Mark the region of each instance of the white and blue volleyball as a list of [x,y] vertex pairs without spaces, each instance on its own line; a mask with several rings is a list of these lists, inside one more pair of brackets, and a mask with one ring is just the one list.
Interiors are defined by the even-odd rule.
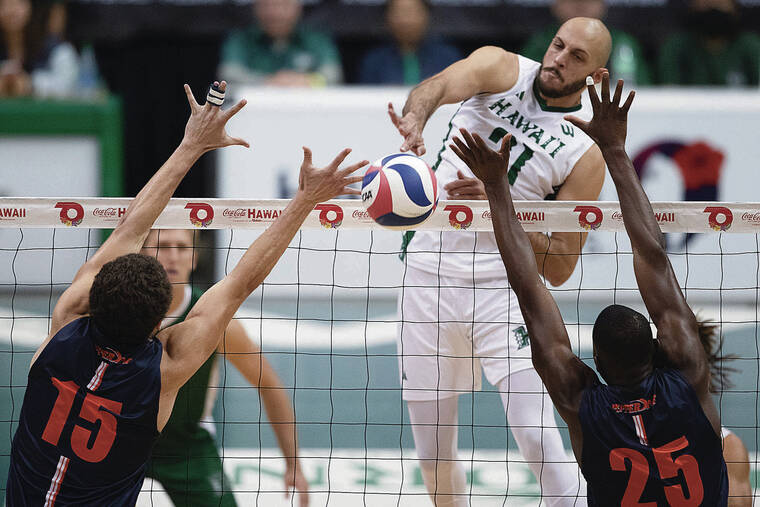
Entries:
[[400,229],[410,228],[424,222],[433,212],[437,204],[438,196],[437,182],[434,172],[421,158],[410,154],[400,153],[387,156],[374,162],[366,171],[362,184],[362,197],[363,203],[369,214],[377,223],[385,227]]

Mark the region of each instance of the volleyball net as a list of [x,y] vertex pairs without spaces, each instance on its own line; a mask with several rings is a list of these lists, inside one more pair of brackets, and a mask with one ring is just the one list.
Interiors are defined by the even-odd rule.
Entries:
[[[409,417],[402,398],[396,337],[399,324],[397,300],[408,266],[402,255],[402,233],[378,227],[357,200],[337,200],[317,205],[269,277],[242,306],[236,317],[275,369],[295,407],[303,470],[310,484],[312,505],[428,505],[429,501],[415,453]],[[749,451],[751,485],[756,493],[759,479],[760,397],[760,203],[664,202],[653,204],[656,217],[666,235],[671,262],[690,305],[701,318],[715,322],[723,339],[717,354],[734,357],[727,370],[731,384],[714,395],[724,425],[740,437]],[[0,423],[0,459],[7,470],[11,441],[18,419],[31,355],[47,334],[56,299],[126,211],[130,199],[70,199],[0,198],[0,400],[4,415]],[[573,275],[565,284],[551,290],[561,309],[574,350],[587,363],[592,365],[591,328],[598,312],[613,301],[644,311],[633,273],[631,251],[618,202],[539,202],[517,201],[515,207],[526,232],[590,232]],[[291,505],[283,496],[284,463],[258,393],[228,361],[220,361],[212,391],[215,401],[205,423],[220,448],[226,474],[221,487],[233,491],[240,504]],[[482,391],[459,398],[459,457],[467,475],[467,491],[472,505],[539,505],[540,488],[510,434],[498,391],[484,382]],[[193,254],[206,269],[197,269],[190,282],[202,290],[231,270],[250,244],[286,207],[288,200],[173,199],[155,224],[156,228],[216,231],[194,236]],[[440,201],[432,217],[417,229],[444,233],[489,232],[493,228],[487,201]],[[138,505],[170,505],[158,482],[147,480]],[[566,445],[568,462],[573,461],[563,421],[556,417]]]

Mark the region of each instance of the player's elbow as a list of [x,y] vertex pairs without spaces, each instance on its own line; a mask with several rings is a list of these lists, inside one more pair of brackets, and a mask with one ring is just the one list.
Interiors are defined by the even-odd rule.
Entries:
[[547,265],[542,274],[547,282],[553,287],[558,287],[564,284],[571,276],[574,270],[575,264],[570,265],[563,263],[552,263],[552,265]]

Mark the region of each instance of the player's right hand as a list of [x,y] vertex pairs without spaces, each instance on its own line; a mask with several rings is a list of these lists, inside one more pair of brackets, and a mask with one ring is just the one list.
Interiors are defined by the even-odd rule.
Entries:
[[[241,100],[231,108],[224,110],[217,106],[207,103],[202,106],[197,103],[189,86],[185,83],[184,87],[191,110],[191,115],[186,125],[184,137],[182,143],[195,149],[200,149],[202,153],[223,147],[234,145],[240,145],[248,148],[249,144],[243,139],[229,136],[225,130],[226,122],[246,105],[246,99]],[[222,91],[226,90],[227,82],[214,82]]]
[[635,90],[629,93],[625,102],[620,106],[623,87],[623,80],[618,80],[614,95],[610,99],[610,74],[605,70],[602,75],[601,100],[597,94],[594,84],[590,80],[587,87],[593,111],[593,118],[589,121],[584,121],[575,116],[569,115],[563,118],[584,131],[597,145],[600,149],[625,148],[625,142],[627,131],[627,115],[635,95]]
[[363,180],[363,176],[351,176],[355,171],[369,163],[366,159],[339,170],[340,165],[351,152],[348,148],[341,151],[330,164],[322,168],[315,167],[312,162],[312,153],[309,148],[303,147],[304,157],[299,176],[299,193],[309,202],[315,204],[332,199],[340,195],[359,195],[361,191],[348,186]]
[[412,151],[415,155],[420,156],[424,155],[426,151],[422,134],[423,124],[414,112],[407,112],[403,117],[399,117],[396,113],[392,103],[388,103],[388,113],[392,122],[404,139],[404,141],[400,148],[400,152]]
[[285,484],[285,498],[290,500],[291,494],[297,493],[299,496],[299,507],[308,507],[309,501],[308,482],[303,473],[299,464],[297,462],[294,467],[288,462],[284,476]]

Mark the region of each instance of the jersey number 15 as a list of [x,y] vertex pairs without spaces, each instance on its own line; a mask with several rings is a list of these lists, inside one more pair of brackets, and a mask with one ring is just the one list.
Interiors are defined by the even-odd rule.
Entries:
[[[79,425],[74,425],[71,437],[71,448],[78,457],[86,461],[94,463],[102,461],[108,454],[116,438],[117,420],[115,416],[121,413],[122,403],[103,398],[88,392],[83,401],[79,415],[81,419],[94,423],[100,422],[100,427],[90,447],[89,443],[94,431]],[[58,391],[58,395],[51,414],[42,435],[42,439],[51,444],[57,446],[65,424],[69,417],[76,395],[80,388],[74,381],[62,381],[54,377],[50,379]]]

